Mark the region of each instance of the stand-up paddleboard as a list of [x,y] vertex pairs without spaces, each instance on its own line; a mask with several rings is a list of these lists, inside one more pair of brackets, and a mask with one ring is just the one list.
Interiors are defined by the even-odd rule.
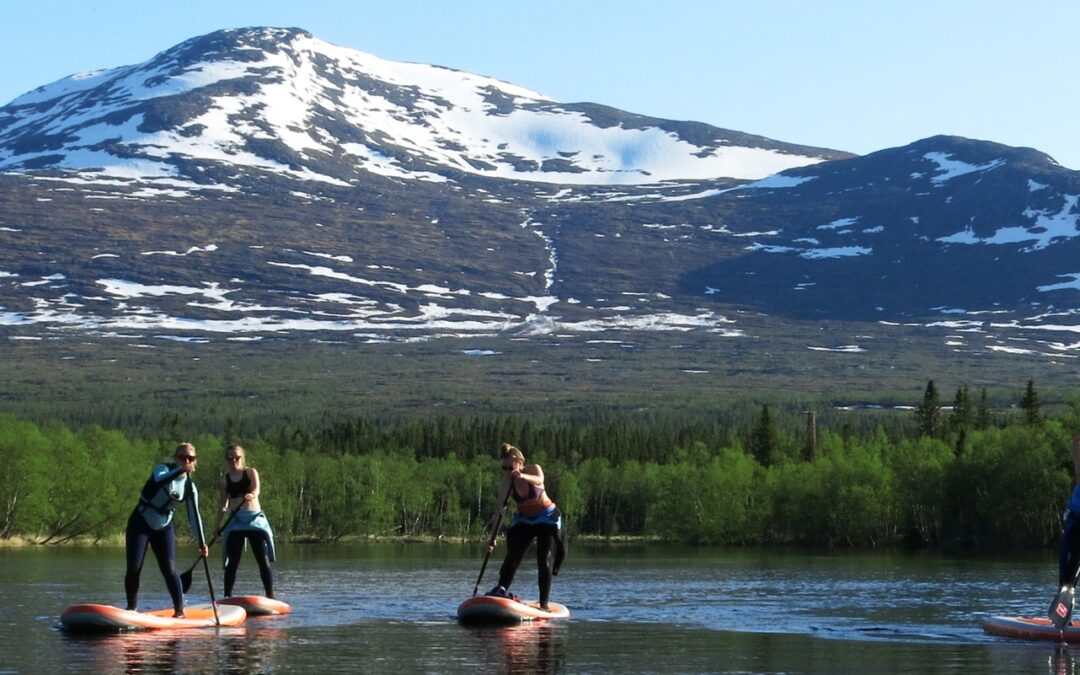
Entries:
[[559,619],[568,619],[571,613],[565,605],[549,601],[549,611],[540,610],[539,601],[527,601],[510,598],[483,595],[468,598],[457,607],[458,620],[464,623],[516,623],[524,621]]
[[283,615],[291,613],[291,606],[283,601],[258,595],[242,595],[225,598],[219,601],[219,605],[229,605],[242,607],[250,617]]
[[1034,640],[1076,643],[1080,643],[1080,626],[1073,624],[1067,625],[1063,631],[1059,631],[1049,619],[1045,618],[1018,617],[1014,616],[992,616],[982,620],[981,624],[984,631],[992,635],[1029,640]]
[[68,608],[61,616],[61,625],[65,630],[106,632],[121,631],[175,629],[210,628],[217,626],[235,626],[243,623],[247,616],[246,610],[238,606],[218,606],[217,613],[220,624],[216,623],[214,609],[208,604],[185,607],[185,618],[174,618],[172,608],[142,612],[123,609],[114,606],[95,604],[80,604]]

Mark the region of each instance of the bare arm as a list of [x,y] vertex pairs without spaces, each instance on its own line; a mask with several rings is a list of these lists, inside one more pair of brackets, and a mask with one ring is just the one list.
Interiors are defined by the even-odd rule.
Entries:
[[540,465],[531,465],[526,467],[519,473],[515,473],[515,477],[523,480],[535,486],[544,486],[544,474]]
[[[253,501],[259,497],[261,490],[261,481],[257,470],[253,468],[249,468],[248,471],[250,471],[251,489],[249,493],[252,497],[246,501]],[[244,496],[247,498],[248,494]]]

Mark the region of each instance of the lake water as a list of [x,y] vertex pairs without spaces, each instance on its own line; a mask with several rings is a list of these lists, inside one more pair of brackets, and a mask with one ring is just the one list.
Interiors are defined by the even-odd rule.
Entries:
[[[570,621],[499,628],[467,628],[455,623],[455,606],[471,594],[483,557],[478,545],[372,545],[280,546],[277,595],[293,605],[293,615],[252,619],[239,628],[81,637],[58,631],[58,616],[67,606],[83,601],[122,605],[123,552],[120,548],[0,549],[0,673],[76,672],[459,673],[471,672],[570,673],[654,672],[809,673],[1080,673],[1080,647],[1004,640],[983,634],[977,620],[989,614],[1043,615],[1055,590],[1056,562],[1049,552],[1020,557],[864,552],[817,552],[752,549],[702,549],[668,546],[573,546],[551,597],[572,609]],[[162,579],[151,559],[143,571],[141,607],[169,606]],[[527,556],[513,590],[523,597],[535,597],[535,562]],[[236,593],[261,593],[256,567],[248,555],[241,568]],[[208,600],[205,582],[197,574],[188,602]],[[501,546],[488,569],[482,591],[494,584]],[[220,565],[212,567],[216,591],[221,589]],[[179,564],[185,568],[193,559],[183,551]]]

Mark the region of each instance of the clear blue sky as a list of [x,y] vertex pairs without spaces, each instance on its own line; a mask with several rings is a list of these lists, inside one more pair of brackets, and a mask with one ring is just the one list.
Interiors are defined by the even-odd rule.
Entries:
[[1080,2],[1073,0],[1006,1],[1002,0],[639,0],[350,0],[187,0],[180,2],[109,0],[4,1],[0,29],[0,105],[33,88],[76,72],[138,63],[190,37],[225,28],[261,25],[301,27],[329,42],[391,59],[435,64],[500,78],[565,102],[591,101],[650,116],[697,121],[790,142],[866,153],[943,133],[1041,149],[1067,168],[1080,170]]

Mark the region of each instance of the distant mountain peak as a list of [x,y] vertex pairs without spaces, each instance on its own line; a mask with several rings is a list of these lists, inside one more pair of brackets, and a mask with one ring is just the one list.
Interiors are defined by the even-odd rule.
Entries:
[[26,93],[0,109],[0,171],[69,170],[141,179],[180,179],[206,184],[220,167],[340,185],[353,184],[362,172],[400,179],[446,182],[467,175],[558,184],[647,184],[671,180],[758,179],[783,170],[847,156],[839,152],[793,145],[706,125],[649,118],[594,104],[561,104],[528,89],[487,77],[430,65],[396,62],[327,43],[301,29],[256,27],[220,31],[187,40],[141,64],[75,75]]

